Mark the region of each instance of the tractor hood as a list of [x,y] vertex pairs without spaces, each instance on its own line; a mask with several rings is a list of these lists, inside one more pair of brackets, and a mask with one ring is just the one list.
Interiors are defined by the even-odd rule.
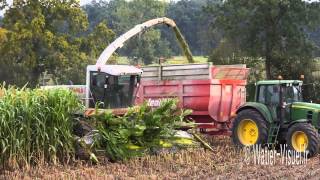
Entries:
[[313,110],[317,110],[315,111],[319,110],[320,112],[320,104],[311,103],[301,102],[295,102],[292,104],[292,108],[297,109],[304,109],[308,110],[306,109]]

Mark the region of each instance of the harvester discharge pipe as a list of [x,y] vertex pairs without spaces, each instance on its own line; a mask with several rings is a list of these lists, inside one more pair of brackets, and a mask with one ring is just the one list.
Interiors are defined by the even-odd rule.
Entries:
[[122,47],[126,41],[143,31],[144,31],[149,28],[159,24],[165,24],[173,28],[173,30],[182,49],[189,63],[193,63],[194,61],[189,47],[185,39],[178,28],[173,20],[165,17],[161,17],[163,18],[158,18],[147,21],[141,24],[139,24],[122,35],[110,44],[102,53],[99,57],[96,63],[96,65],[104,65],[112,55],[117,49]]

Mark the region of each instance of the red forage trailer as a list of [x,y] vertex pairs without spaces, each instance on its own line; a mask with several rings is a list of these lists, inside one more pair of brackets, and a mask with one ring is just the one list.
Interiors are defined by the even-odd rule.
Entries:
[[168,65],[143,67],[143,72],[140,85],[136,95],[135,104],[141,104],[144,100],[148,102],[149,106],[159,106],[162,99],[169,98],[179,98],[179,107],[186,109],[192,109],[193,113],[188,117],[196,122],[201,132],[213,135],[224,134],[230,134],[230,126],[236,111],[246,100],[246,86],[249,69],[244,65],[219,65],[219,66],[208,64],[188,64],[186,65]]

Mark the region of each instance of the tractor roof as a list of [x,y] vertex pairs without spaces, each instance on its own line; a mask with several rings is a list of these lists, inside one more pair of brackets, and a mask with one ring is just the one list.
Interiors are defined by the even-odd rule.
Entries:
[[128,65],[89,65],[88,67],[87,65],[87,70],[92,71],[99,71],[104,72],[108,74],[116,76],[123,75],[138,75],[142,74],[142,70],[134,66]]
[[259,81],[258,80],[257,85],[267,85],[282,84],[286,84],[299,83],[299,84],[303,83],[302,81],[298,80],[262,80],[264,81]]

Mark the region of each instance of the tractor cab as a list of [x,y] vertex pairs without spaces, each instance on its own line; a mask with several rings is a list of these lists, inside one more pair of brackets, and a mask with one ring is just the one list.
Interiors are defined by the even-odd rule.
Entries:
[[142,70],[133,66],[123,65],[91,65],[87,67],[86,92],[86,106],[89,108],[94,108],[97,104],[100,109],[107,109],[126,108],[132,105],[133,103],[136,92],[136,88],[140,82],[140,77],[142,73]]
[[302,102],[303,100],[301,91],[302,81],[294,80],[267,80],[265,81],[258,81],[256,88],[256,97],[255,101],[262,104],[266,105],[270,112],[273,119],[277,121],[289,121],[290,111],[293,103],[298,102]]
[[246,146],[261,145],[270,147],[276,147],[276,145],[286,145],[288,150],[298,153],[306,157],[310,157],[314,156],[319,152],[320,142],[320,138],[319,134],[320,130],[320,104],[308,103],[303,101],[301,93],[302,89],[302,81],[294,80],[266,80],[257,82],[255,101],[253,102],[247,102],[239,108],[232,126],[232,138],[234,143],[238,146],[242,147]]

